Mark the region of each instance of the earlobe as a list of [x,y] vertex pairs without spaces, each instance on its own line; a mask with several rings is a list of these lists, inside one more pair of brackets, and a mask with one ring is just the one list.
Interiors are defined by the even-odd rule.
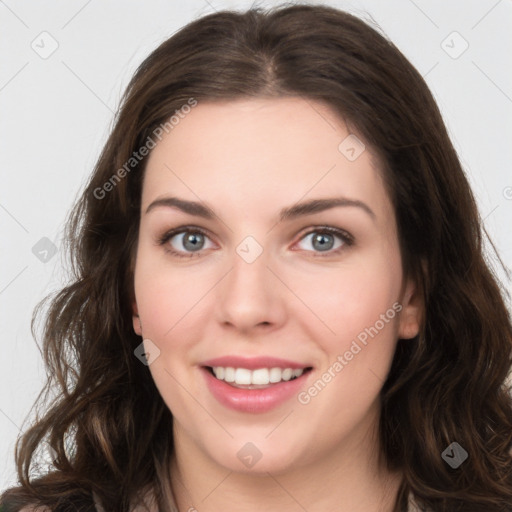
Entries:
[[400,316],[398,335],[399,339],[411,339],[418,335],[421,326],[424,307],[423,300],[420,291],[413,281],[409,280],[403,295],[402,303],[402,309]]

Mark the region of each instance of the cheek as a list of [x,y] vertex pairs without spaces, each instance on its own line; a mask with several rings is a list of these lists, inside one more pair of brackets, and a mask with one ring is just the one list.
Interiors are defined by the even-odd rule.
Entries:
[[185,325],[189,329],[198,323],[192,321],[195,314],[201,309],[197,307],[213,285],[207,274],[203,273],[203,277],[199,278],[185,267],[176,266],[172,268],[170,264],[165,261],[165,257],[145,256],[144,251],[141,251],[139,262],[135,274],[135,290],[140,317],[144,328],[144,336],[165,342],[173,338],[175,331],[182,329]]
[[212,286],[207,279],[201,279],[182,267],[177,266],[173,267],[163,258],[141,249],[135,272],[135,291],[139,313],[142,322],[144,339],[148,339],[159,348],[159,355],[149,367],[153,380],[169,409],[179,416],[190,406],[190,397],[180,384],[189,381],[187,361],[192,362],[191,346],[194,339],[198,339],[202,323],[197,318],[201,314],[202,299]]
[[331,436],[340,435],[364,417],[375,402],[387,377],[393,358],[397,338],[398,318],[401,306],[398,302],[400,282],[400,275],[389,269],[383,270],[386,266],[377,265],[373,267],[352,268],[329,276],[323,283],[325,287],[323,294],[319,287],[311,288],[308,299],[322,321],[310,315],[308,321],[302,320],[302,329],[309,329],[309,336],[323,352],[324,358],[316,380],[297,399],[312,414],[314,409],[318,418],[329,418],[330,425],[338,425],[332,428]]
[[325,356],[320,369],[319,378],[301,399],[300,404],[314,402],[320,413],[337,419],[342,427],[348,417],[363,417],[378,395],[389,371],[396,345],[399,313],[401,306],[398,302],[401,283],[400,253],[391,251],[375,251],[336,269],[329,269],[324,274],[318,273],[313,277],[306,278],[304,272],[296,274],[296,282],[301,284],[296,291],[316,314],[302,315],[302,328],[309,331],[309,338],[314,340]]
[[[313,274],[307,273],[302,268],[289,277],[290,281],[295,283],[294,291],[308,307],[312,314],[302,315],[303,322],[307,322],[317,333],[316,338],[321,334],[323,339],[331,340],[330,345],[340,347],[377,322],[382,314],[389,310],[398,299],[400,291],[401,281],[400,265],[395,263],[396,255],[391,252],[383,256],[376,252],[363,258],[354,258],[347,263],[337,267],[325,268]],[[396,316],[393,309],[389,315]],[[394,325],[396,320],[389,322]]]

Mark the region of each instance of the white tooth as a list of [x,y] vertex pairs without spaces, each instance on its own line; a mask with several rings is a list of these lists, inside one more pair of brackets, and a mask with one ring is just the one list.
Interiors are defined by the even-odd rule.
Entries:
[[299,377],[304,373],[304,369],[294,369],[288,368],[284,369],[276,367],[272,368],[261,368],[253,371],[244,368],[222,367],[213,367],[212,369],[217,379],[224,380],[229,383],[235,383],[239,385],[267,385],[271,383],[278,383],[282,381],[288,381],[295,377]]
[[281,368],[271,368],[270,372],[269,373],[269,382],[272,383],[277,383],[281,381],[281,372],[282,374]]
[[282,371],[282,380],[287,381],[288,381],[292,378],[293,372],[294,371],[290,368],[287,368]]
[[266,368],[261,368],[263,369],[258,369],[253,371],[251,380],[252,384],[259,385],[265,385],[269,384],[269,370]]
[[224,376],[224,380],[227,382],[235,382],[235,369],[231,367],[226,367],[225,370]]
[[243,368],[237,368],[235,371],[235,383],[239,385],[250,385],[251,383],[251,370],[250,370]]
[[213,371],[217,379],[222,380],[224,380],[225,375],[225,371],[224,367],[215,367],[214,366]]

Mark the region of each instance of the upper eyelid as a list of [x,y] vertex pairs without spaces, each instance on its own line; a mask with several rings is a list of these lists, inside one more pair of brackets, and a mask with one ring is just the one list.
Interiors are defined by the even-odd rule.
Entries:
[[[338,238],[342,241],[342,246],[334,250],[326,251],[324,256],[333,255],[335,254],[345,246],[349,247],[354,244],[355,238],[349,232],[341,228],[330,226],[316,226],[318,227],[313,227],[305,231],[293,245],[298,244],[308,236],[312,234],[317,232],[326,233]],[[320,251],[305,251],[320,255],[323,253]]]
[[181,226],[176,228],[172,228],[168,230],[165,230],[162,234],[157,236],[157,241],[160,242],[163,240],[169,240],[173,238],[178,235],[189,232],[198,232],[207,236],[211,241],[212,239],[211,232],[205,228],[200,227],[198,226],[188,225],[186,226]]
[[[312,233],[325,231],[326,232],[341,239],[345,243],[353,243],[354,237],[349,232],[344,229],[335,226],[327,225],[314,225],[300,230],[300,234],[298,239],[294,244],[294,245],[299,242]],[[170,229],[166,231],[160,236],[158,237],[158,241],[166,239],[168,241],[178,235],[188,232],[198,232],[206,235],[213,243],[217,243],[212,238],[210,230],[199,226],[191,225],[185,225]]]

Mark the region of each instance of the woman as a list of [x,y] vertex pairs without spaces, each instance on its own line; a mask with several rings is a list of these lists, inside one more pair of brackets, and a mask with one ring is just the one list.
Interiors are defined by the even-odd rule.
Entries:
[[[128,87],[116,124],[67,229],[77,278],[52,301],[44,334],[46,362],[63,395],[19,441],[16,455],[21,486],[3,493],[4,510],[13,511],[40,504],[48,510],[161,511],[273,510],[400,511],[510,511],[512,500],[512,402],[506,379],[511,367],[512,327],[498,284],[483,258],[481,225],[475,202],[434,100],[421,76],[389,41],[355,17],[329,7],[301,5],[268,11],[220,12],[192,22],[160,46],[141,65]],[[36,449],[48,442],[55,463],[48,474],[30,480],[28,469]]]

